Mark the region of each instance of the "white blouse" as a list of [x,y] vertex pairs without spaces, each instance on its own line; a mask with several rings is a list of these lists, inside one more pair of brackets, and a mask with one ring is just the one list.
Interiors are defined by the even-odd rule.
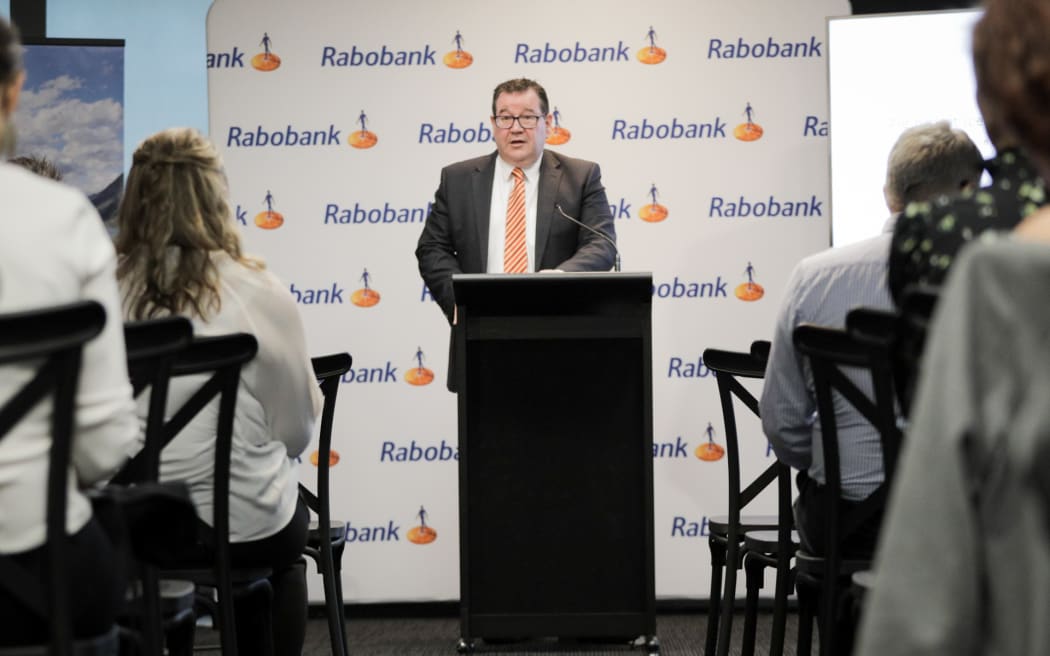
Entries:
[[[308,447],[323,400],[314,375],[297,306],[287,287],[267,270],[257,270],[238,263],[221,251],[212,256],[220,279],[221,308],[206,321],[191,317],[195,336],[210,336],[241,332],[253,334],[258,342],[258,352],[254,359],[242,368],[235,415],[231,463],[230,533],[232,542],[254,541],[278,533],[291,519],[297,502],[298,480],[294,459]],[[187,481],[200,518],[212,525],[214,444],[219,402],[215,398],[161,453],[161,479]],[[203,376],[172,379],[168,404],[169,413],[182,406],[207,378]],[[139,398],[138,413],[144,424],[148,408],[148,397]]]

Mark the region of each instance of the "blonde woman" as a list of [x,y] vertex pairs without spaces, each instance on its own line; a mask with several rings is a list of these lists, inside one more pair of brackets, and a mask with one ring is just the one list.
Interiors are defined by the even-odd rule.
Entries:
[[[296,305],[288,289],[257,260],[242,253],[239,236],[227,200],[227,186],[222,164],[212,144],[194,129],[169,129],[147,138],[136,150],[118,216],[117,250],[120,257],[117,274],[126,318],[130,321],[177,314],[190,318],[197,336],[247,332],[258,338],[258,356],[242,370],[235,416],[230,489],[230,531],[233,565],[273,567],[274,602],[272,624],[275,653],[300,655],[306,623],[305,566],[299,561],[306,539],[308,516],[298,497],[294,460],[307,447],[321,403]],[[161,479],[187,481],[201,521],[210,523],[212,515],[212,457],[218,400],[179,433],[161,454]],[[262,653],[262,637],[244,607],[237,609],[238,643],[246,653]],[[172,383],[170,408],[186,401],[199,384],[178,379]]]
[[[0,162],[0,305],[1,314],[90,299],[100,302],[108,312],[104,331],[84,348],[76,404],[71,474],[84,487],[109,478],[137,448],[138,429],[127,373],[119,299],[115,280],[116,254],[96,210],[82,193],[5,162]],[[50,443],[50,401],[39,404],[0,441],[0,552],[42,581],[45,568],[45,489]],[[113,546],[92,513],[90,504],[74,484],[69,489],[67,525],[71,563],[68,584],[74,635],[80,639],[108,632],[123,601],[124,583]],[[24,77],[20,46],[15,29],[0,17],[0,160],[9,157],[14,135],[9,119],[15,108]],[[46,642],[48,621],[19,604],[0,584],[0,646]],[[33,374],[21,366],[0,367],[0,403],[5,403]]]

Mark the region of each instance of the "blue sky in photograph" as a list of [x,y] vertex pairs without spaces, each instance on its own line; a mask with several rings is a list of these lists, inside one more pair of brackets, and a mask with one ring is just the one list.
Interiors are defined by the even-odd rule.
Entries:
[[77,186],[89,195],[101,191],[122,173],[124,154],[124,82],[123,47],[92,46],[26,45],[24,60],[27,76],[19,106],[14,118],[18,153],[44,156],[55,162],[67,183]]

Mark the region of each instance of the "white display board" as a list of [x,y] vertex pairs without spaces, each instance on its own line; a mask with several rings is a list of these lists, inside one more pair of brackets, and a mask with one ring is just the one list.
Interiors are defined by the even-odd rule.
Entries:
[[[825,17],[849,13],[847,0],[782,1],[656,0],[644,4],[540,0],[507,12],[479,0],[445,3],[399,0],[385,2],[216,0],[208,24],[210,134],[223,155],[247,250],[260,256],[299,296],[311,353],[349,351],[355,368],[341,389],[335,425],[334,516],[351,521],[351,539],[342,562],[347,602],[456,600],[459,596],[456,398],[445,389],[448,324],[424,289],[413,253],[443,165],[494,151],[489,122],[492,89],[507,78],[527,76],[546,86],[562,142],[548,148],[601,163],[625,271],[651,271],[654,279],[653,339],[656,590],[660,598],[706,598],[710,582],[706,518],[726,510],[726,460],[703,460],[708,442],[725,445],[717,386],[700,358],[706,347],[746,350],[753,339],[768,339],[787,275],[798,259],[829,245]],[[743,418],[743,476],[751,479],[767,466],[771,456],[756,420]],[[775,498],[761,498],[756,510],[773,513]],[[313,468],[305,458],[301,475],[313,478]]]
[[968,133],[987,158],[995,155],[976,104],[971,48],[973,27],[982,12],[978,10],[967,10],[832,18],[828,22],[828,62],[831,127],[832,241],[837,247],[879,234],[889,215],[883,194],[888,154],[903,129],[927,122],[945,120]]

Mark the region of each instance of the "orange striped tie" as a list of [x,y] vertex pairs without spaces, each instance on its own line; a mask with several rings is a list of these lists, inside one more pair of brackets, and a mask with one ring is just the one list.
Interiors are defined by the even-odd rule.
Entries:
[[512,173],[514,180],[514,185],[508,201],[507,209],[504,257],[504,273],[525,273],[527,269],[527,262],[525,202],[524,173],[521,168],[515,168]]

